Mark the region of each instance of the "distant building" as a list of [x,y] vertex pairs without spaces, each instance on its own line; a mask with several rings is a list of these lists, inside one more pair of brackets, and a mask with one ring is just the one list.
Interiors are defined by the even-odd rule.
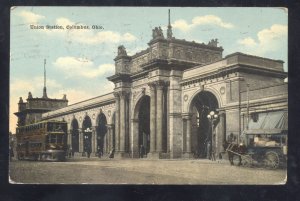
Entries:
[[22,97],[20,97],[18,105],[18,112],[14,113],[18,118],[18,121],[17,126],[22,126],[40,121],[42,119],[42,115],[43,113],[59,109],[68,106],[68,100],[66,99],[66,95],[64,95],[62,99],[54,99],[48,98],[47,94],[46,83],[46,73],[44,68],[44,81],[43,96],[40,98],[33,98],[33,96],[31,92],[28,93],[27,102],[23,101]]

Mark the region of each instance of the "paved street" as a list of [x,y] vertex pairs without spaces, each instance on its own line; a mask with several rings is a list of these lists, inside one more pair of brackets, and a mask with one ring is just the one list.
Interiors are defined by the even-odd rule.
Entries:
[[116,159],[81,158],[77,159],[72,159],[66,162],[45,162],[19,161],[15,160],[10,163],[10,176],[11,182],[22,183],[61,184],[285,184],[286,170],[270,170],[259,168],[251,168],[234,166],[230,166],[227,161],[213,162],[205,159],[199,160],[160,160],[138,159]]

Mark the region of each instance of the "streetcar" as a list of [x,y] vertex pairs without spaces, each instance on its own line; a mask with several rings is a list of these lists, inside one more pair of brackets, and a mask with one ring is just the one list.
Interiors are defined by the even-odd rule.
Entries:
[[63,161],[66,159],[67,139],[67,123],[63,121],[55,121],[43,121],[23,126],[17,128],[16,132],[17,142],[17,148],[16,148],[18,160],[30,160],[53,161]]

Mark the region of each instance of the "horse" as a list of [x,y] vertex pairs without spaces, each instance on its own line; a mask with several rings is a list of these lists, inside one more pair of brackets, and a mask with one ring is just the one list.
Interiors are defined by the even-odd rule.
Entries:
[[239,161],[238,166],[242,165],[242,155],[246,154],[247,150],[246,151],[246,146],[243,144],[229,143],[231,142],[224,141],[223,144],[224,149],[228,154],[228,158],[231,165],[234,165],[233,160],[235,155],[237,155],[239,159]]

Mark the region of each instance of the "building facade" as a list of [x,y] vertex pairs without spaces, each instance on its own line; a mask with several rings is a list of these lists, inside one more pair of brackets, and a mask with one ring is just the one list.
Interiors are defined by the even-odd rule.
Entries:
[[[72,149],[80,155],[84,152],[87,141],[92,145],[92,153],[108,153],[114,148],[116,157],[129,157],[136,158],[140,157],[140,150],[143,146],[147,158],[205,158],[207,154],[207,144],[211,143],[214,153],[218,154],[223,151],[223,143],[231,133],[235,135],[237,142],[241,140],[240,135],[246,128],[251,118],[262,112],[283,111],[287,110],[288,104],[287,83],[283,83],[288,74],[283,71],[283,61],[276,60],[238,53],[222,56],[223,48],[218,45],[218,40],[214,39],[205,44],[176,39],[172,34],[172,28],[169,23],[166,38],[161,28],[157,27],[152,30],[152,39],[148,44],[148,48],[131,56],[127,55],[126,48],[121,45],[118,49],[118,53],[115,59],[115,74],[107,78],[116,85],[113,92],[78,103],[53,110],[44,112],[40,118],[44,120],[65,120],[68,124],[68,142]],[[17,114],[20,120],[21,116]]]

